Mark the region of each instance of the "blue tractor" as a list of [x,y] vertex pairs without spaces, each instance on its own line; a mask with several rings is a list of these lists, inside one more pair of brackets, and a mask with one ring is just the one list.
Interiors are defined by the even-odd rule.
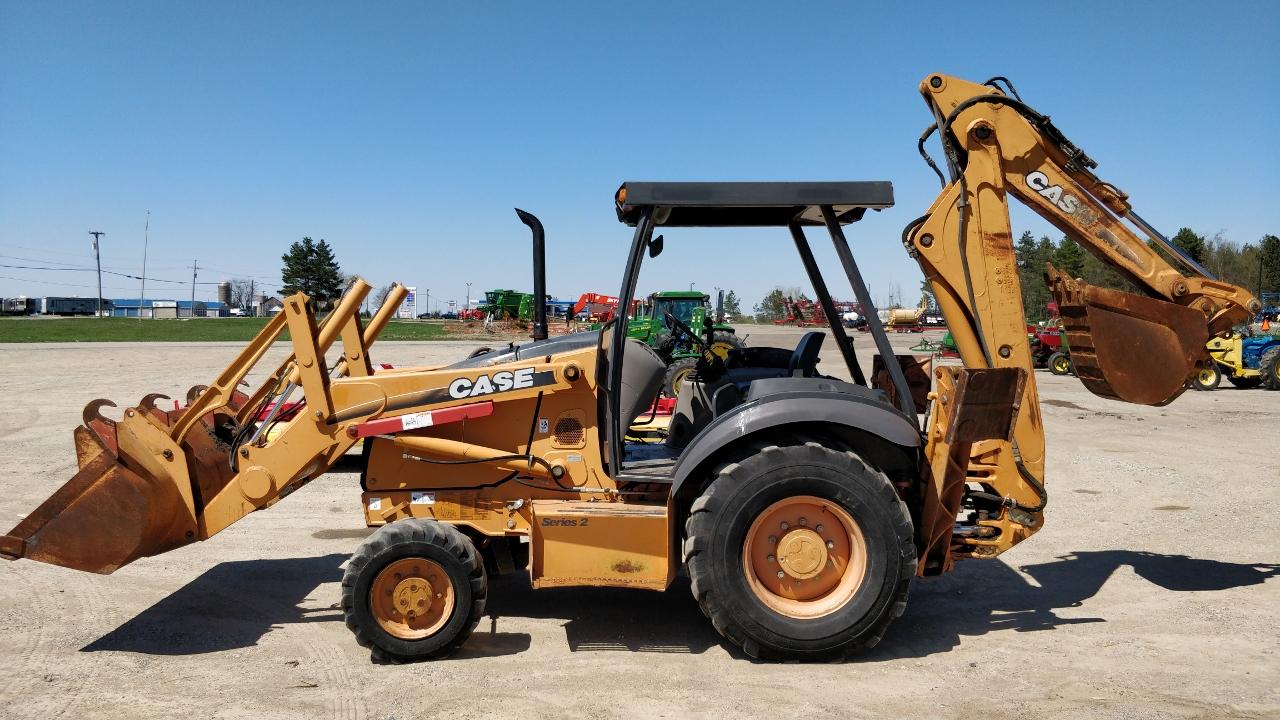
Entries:
[[1263,334],[1256,335],[1247,330],[1222,338],[1211,338],[1206,346],[1214,361],[1211,365],[1203,367],[1194,379],[1193,384],[1197,390],[1212,390],[1216,388],[1224,375],[1236,387],[1245,388],[1264,387],[1270,390],[1280,390],[1280,336]]

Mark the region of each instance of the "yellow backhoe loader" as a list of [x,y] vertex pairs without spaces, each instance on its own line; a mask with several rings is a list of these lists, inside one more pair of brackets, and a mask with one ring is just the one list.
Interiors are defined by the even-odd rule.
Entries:
[[[1041,529],[1045,505],[1044,440],[1006,203],[1018,198],[1148,293],[1143,297],[1094,287],[1047,268],[1079,377],[1094,394],[1134,403],[1165,404],[1180,394],[1208,358],[1205,341],[1254,315],[1259,303],[1245,291],[1213,278],[1132,212],[1125,194],[1092,174],[1095,163],[999,77],[982,85],[932,74],[919,87],[935,121],[919,142],[937,132],[947,159],[940,196],[902,235],[908,251],[921,265],[959,349],[964,367],[932,367],[893,354],[845,235],[845,227],[894,203],[888,182],[754,183],[627,182],[615,194],[616,215],[635,230],[618,295],[622,308],[631,305],[642,263],[662,250],[661,227],[786,227],[823,309],[853,383],[820,375],[815,364],[826,333],[807,333],[795,348],[747,348],[724,359],[709,351],[712,330],[664,319],[704,353],[696,375],[684,381],[666,444],[629,443],[625,433],[657,396],[665,365],[616,320],[598,331],[545,339],[545,315],[535,318],[534,342],[483,353],[447,366],[374,370],[369,350],[405,293],[399,286],[366,326],[357,313],[370,287],[359,281],[320,325],[302,293],[286,298],[283,311],[209,386],[191,389],[185,409],[165,412],[150,395],[112,422],[91,402],[73,436],[81,471],[0,540],[2,554],[101,573],[214,535],[250,512],[268,507],[326,470],[362,439],[364,521],[377,529],[349,560],[340,601],[348,627],[376,655],[396,662],[444,656],[462,644],[483,614],[489,574],[526,568],[535,587],[604,586],[664,590],[683,569],[691,577],[693,594],[718,631],[752,657],[829,660],[875,644],[904,609],[911,578],[945,573],[961,558],[993,558]],[[824,228],[868,321],[880,358],[869,375],[859,364],[806,236],[806,227]],[[237,388],[285,329],[293,354],[248,394]],[[521,212],[541,257],[542,229],[536,218]],[[301,412],[278,413],[300,388]],[[1125,220],[1165,250],[1178,267],[1167,262]]]

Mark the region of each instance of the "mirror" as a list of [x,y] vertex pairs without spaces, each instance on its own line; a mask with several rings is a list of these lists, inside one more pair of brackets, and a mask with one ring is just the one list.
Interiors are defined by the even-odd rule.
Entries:
[[648,244],[648,254],[651,259],[660,255],[663,249],[663,242],[664,238],[662,235],[658,235],[650,240]]

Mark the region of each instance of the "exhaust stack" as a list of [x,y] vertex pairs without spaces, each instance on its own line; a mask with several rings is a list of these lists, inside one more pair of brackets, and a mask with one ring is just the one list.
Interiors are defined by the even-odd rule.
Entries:
[[545,235],[543,225],[535,215],[517,208],[515,210],[520,220],[532,230],[533,252],[533,293],[534,297],[532,337],[533,341],[544,340],[548,338],[547,325],[545,279]]

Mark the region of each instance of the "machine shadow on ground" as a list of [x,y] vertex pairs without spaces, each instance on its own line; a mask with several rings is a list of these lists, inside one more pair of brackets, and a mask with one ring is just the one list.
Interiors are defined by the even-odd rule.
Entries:
[[233,561],[220,563],[110,632],[82,648],[82,652],[119,651],[159,655],[188,655],[251,647],[274,626],[294,623],[342,621],[332,610],[304,609],[298,606],[322,584],[341,581],[341,566],[349,557],[344,554],[330,554],[316,557]]
[[[1039,584],[1032,584],[1002,561],[964,561],[948,577],[914,582],[909,607],[878,647],[858,659],[872,662],[928,655],[953,649],[963,637],[1008,630],[1021,632],[1051,630],[1063,625],[1106,622],[1105,618],[1056,613],[1082,606],[1120,567],[1131,567],[1137,575],[1165,590],[1176,592],[1209,592],[1260,584],[1280,572],[1280,565],[1241,564],[1143,552],[1116,550],[1068,554],[1054,561],[1020,568]],[[191,655],[253,646],[275,626],[294,623],[342,621],[336,609],[304,609],[298,606],[322,584],[340,582],[346,554],[333,554],[316,557],[223,562],[85,647],[82,652],[117,651],[159,655]],[[532,590],[525,573],[491,577],[485,617],[457,655],[464,658],[518,654],[529,648],[530,635],[502,631],[504,618],[564,619],[567,645],[572,652],[644,652],[700,654],[723,643],[691,596],[687,579],[681,577],[664,593],[601,587]]]
[[1051,630],[1064,625],[1107,622],[1105,617],[1093,617],[1073,612],[1062,618],[1056,611],[1082,607],[1084,602],[1095,595],[1118,568],[1129,567],[1141,578],[1168,592],[1211,592],[1260,584],[1280,572],[1280,564],[1243,564],[1127,550],[1070,553],[1048,562],[1019,568],[1039,584],[1032,584],[1002,561],[963,561],[949,576],[914,582],[906,614],[892,625],[882,643],[863,657],[866,662],[921,657],[955,648],[963,636],[979,636],[999,631],[1025,632]]
[[533,590],[525,573],[516,573],[491,578],[486,618],[476,630],[478,635],[487,627],[500,627],[504,617],[515,617],[565,620],[566,643],[572,652],[601,652],[616,651],[699,654],[721,644],[720,638],[693,600],[687,578],[678,578],[666,592],[610,588],[566,588]]

